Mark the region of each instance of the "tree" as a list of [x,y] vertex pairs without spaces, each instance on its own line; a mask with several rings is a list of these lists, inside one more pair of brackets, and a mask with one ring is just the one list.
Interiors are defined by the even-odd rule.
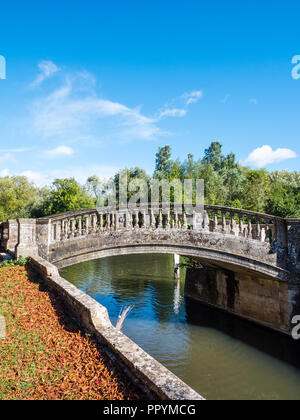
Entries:
[[8,219],[23,218],[30,217],[31,208],[36,198],[36,189],[33,184],[28,181],[26,177],[20,176],[14,176],[12,177],[8,177],[0,178],[0,221],[5,221]]
[[221,167],[222,162],[224,158],[223,154],[222,153],[222,144],[219,142],[212,142],[209,148],[204,150],[204,157],[202,161],[203,165],[209,165],[209,164],[213,166],[214,170],[219,171]]
[[272,184],[270,194],[266,204],[266,209],[267,213],[278,216],[286,218],[287,217],[300,217],[300,188],[296,188],[290,185],[285,184],[283,183],[277,182]]
[[154,174],[154,178],[163,179],[168,179],[170,174],[171,168],[171,149],[170,145],[167,145],[163,147],[160,147],[157,154],[156,155],[156,165]]
[[[127,202],[137,193],[145,197],[149,197],[150,179],[145,170],[138,167],[134,167],[136,168],[125,169],[118,172],[114,177],[113,181],[115,185],[116,191],[117,202],[119,205],[120,193],[120,187],[127,188]],[[126,176],[127,185],[120,185],[123,181]]]
[[248,170],[246,177],[245,193],[244,198],[245,208],[251,210],[259,212],[264,212],[265,210],[267,199],[269,197],[270,189],[270,179],[268,173],[264,168],[260,170]]
[[49,215],[82,209],[87,208],[93,208],[95,205],[95,200],[89,196],[87,192],[84,188],[80,186],[74,178],[68,178],[64,179],[57,179],[53,182],[51,191],[44,205],[44,211],[45,215]]

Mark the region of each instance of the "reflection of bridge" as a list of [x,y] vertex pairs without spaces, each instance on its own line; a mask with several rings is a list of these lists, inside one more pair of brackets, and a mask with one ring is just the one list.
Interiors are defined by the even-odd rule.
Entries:
[[206,206],[203,212],[197,212],[191,206],[169,211],[158,207],[154,209],[144,205],[139,208],[119,210],[106,208],[78,211],[37,219],[25,219],[11,220],[1,225],[2,232],[1,239],[2,247],[13,252],[18,256],[28,256],[37,254],[60,268],[80,262],[103,257],[124,254],[153,253],[172,253],[190,257],[211,270],[189,269],[187,275],[186,294],[199,300],[283,331],[289,331],[291,318],[295,314],[300,312],[299,286],[300,282],[300,220],[280,218],[254,212],[215,206]]

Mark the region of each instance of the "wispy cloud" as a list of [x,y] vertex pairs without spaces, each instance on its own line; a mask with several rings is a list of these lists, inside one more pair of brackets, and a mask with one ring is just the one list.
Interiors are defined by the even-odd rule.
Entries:
[[1,156],[0,157],[0,163],[2,163],[8,161],[13,161],[14,159],[12,155],[8,153],[5,154]]
[[245,160],[241,162],[243,164],[261,168],[269,165],[274,163],[278,163],[289,159],[296,158],[297,154],[293,151],[289,149],[285,148],[280,148],[273,150],[271,146],[265,144],[263,147],[257,148],[249,154],[249,155]]
[[48,61],[43,60],[38,63],[39,73],[34,81],[32,82],[31,87],[36,87],[42,83],[47,79],[51,77],[60,70],[58,66],[51,61]]
[[166,117],[183,117],[187,114],[187,110],[186,109],[170,108],[166,108],[168,109],[161,110],[159,114],[158,120],[162,119]]
[[10,175],[10,172],[8,168],[4,168],[6,169],[0,170],[0,177],[6,177]]
[[[101,179],[107,179],[113,176],[120,168],[110,165],[92,165],[88,167],[88,171],[83,167],[73,166],[67,169],[51,170],[41,172],[29,170],[23,171],[17,175],[25,176],[32,182],[40,187],[50,185],[55,179],[60,178],[74,178],[80,183],[84,185],[89,175],[95,174]],[[2,175],[5,176],[10,175],[7,169],[7,175]],[[1,177],[1,170],[0,175]]]
[[226,94],[225,96],[220,102],[224,104],[227,103],[231,96],[230,94]]
[[9,149],[0,149],[0,153],[22,153],[34,150],[34,148],[30,147],[32,148],[25,148]]
[[258,100],[255,98],[251,98],[250,101],[251,104],[256,105],[258,104]]
[[[165,107],[153,116],[143,115],[141,105],[133,108],[121,103],[104,98],[98,94],[94,77],[87,72],[78,72],[65,75],[59,86],[51,92],[37,100],[31,106],[31,117],[32,127],[36,135],[46,138],[52,138],[56,141],[70,141],[75,142],[82,138],[97,139],[101,138],[103,142],[120,142],[134,140],[155,140],[160,137],[167,135],[167,131],[162,130],[159,126],[160,120],[172,117],[183,117],[187,114],[187,110],[176,107]],[[202,90],[183,94],[186,105],[197,102],[202,95]],[[58,67],[54,65],[53,69],[43,73],[50,76]]]
[[48,159],[70,156],[74,154],[75,153],[73,149],[71,147],[65,146],[59,146],[54,149],[50,150],[47,150],[43,151],[42,156]]
[[187,106],[193,103],[195,103],[199,101],[203,96],[203,91],[200,90],[198,91],[187,92],[182,95],[183,100],[184,99]]

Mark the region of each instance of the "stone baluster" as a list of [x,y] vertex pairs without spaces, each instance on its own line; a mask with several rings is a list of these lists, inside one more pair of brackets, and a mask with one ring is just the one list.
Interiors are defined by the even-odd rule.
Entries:
[[139,229],[139,211],[137,210],[135,210],[135,223],[134,227],[135,229]]
[[263,228],[261,228],[260,233],[260,238],[259,238],[261,242],[266,242],[266,230],[263,226]]
[[145,228],[147,224],[147,219],[146,221],[147,215],[146,217],[146,212],[144,209],[142,212],[142,228]]
[[243,216],[242,212],[241,214],[240,212],[238,216],[239,218],[239,235],[242,236],[243,236],[244,232]]
[[174,216],[174,227],[175,229],[179,229],[179,221],[178,212],[176,209]]
[[65,218],[62,222],[62,239],[65,240],[68,238],[68,220],[66,219]]
[[267,233],[266,237],[266,241],[270,242],[270,240],[272,244],[274,237],[274,233],[273,228],[274,230],[274,224],[271,223],[271,220],[266,220],[266,225],[267,223],[266,229],[266,233]]
[[100,213],[99,216],[99,231],[102,232],[103,232],[103,213]]
[[110,229],[110,213],[108,212],[106,212],[105,229],[107,231],[111,230]]
[[75,218],[71,218],[70,221],[70,231],[69,236],[70,238],[74,238],[75,236],[76,226],[76,222]]
[[150,216],[151,222],[150,220],[151,228],[154,229],[156,228],[156,221],[154,212],[152,208],[151,207],[151,212]]
[[235,218],[235,213],[231,212],[230,215],[230,233],[233,235],[235,235],[235,229],[234,231],[235,225],[235,221],[234,216]]
[[89,234],[90,223],[90,219],[89,215],[84,215],[84,223],[85,225],[84,234],[87,235]]
[[125,220],[125,228],[127,229],[131,229],[132,225],[132,215],[130,211],[128,210],[126,211]]
[[111,216],[112,221],[111,226],[111,230],[116,230],[116,220],[117,216],[116,218],[116,213],[112,213]]
[[82,216],[80,215],[78,219],[77,235],[78,236],[82,236]]
[[163,226],[163,220],[162,213],[162,209],[159,209],[158,225],[158,228],[162,228]]
[[183,214],[183,224],[182,229],[186,230],[188,227],[187,222],[187,218],[186,211],[184,211]]
[[252,220],[251,216],[248,215],[247,217],[248,223],[248,238],[252,238]]
[[216,232],[218,231],[218,211],[214,210],[214,218],[213,227],[213,231]]
[[116,211],[115,216],[115,229],[116,231],[120,229],[120,225],[122,219],[123,221],[123,219],[118,211],[117,213]]
[[204,210],[203,221],[203,227],[204,231],[208,232],[209,230],[209,226],[210,222],[208,212],[207,210]]
[[261,231],[260,218],[258,217],[256,217],[256,231],[257,239],[260,239],[261,237]]
[[224,211],[222,211],[222,232],[225,233],[227,232],[227,227],[226,216],[226,212]]
[[97,214],[92,214],[91,217],[91,229],[92,233],[96,233],[98,229],[97,226]]
[[167,211],[166,216],[166,229],[170,229],[170,211]]

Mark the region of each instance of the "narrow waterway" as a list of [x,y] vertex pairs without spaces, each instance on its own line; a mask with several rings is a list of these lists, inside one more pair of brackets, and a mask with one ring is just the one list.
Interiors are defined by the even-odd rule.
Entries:
[[135,305],[133,310],[125,321],[123,332],[207,399],[300,399],[300,343],[289,338],[209,308],[184,298],[184,281],[185,273],[181,270],[181,280],[174,281],[173,255],[132,255],[107,258],[78,264],[61,270],[62,276],[107,307],[111,321],[115,325],[121,308],[131,304]]

